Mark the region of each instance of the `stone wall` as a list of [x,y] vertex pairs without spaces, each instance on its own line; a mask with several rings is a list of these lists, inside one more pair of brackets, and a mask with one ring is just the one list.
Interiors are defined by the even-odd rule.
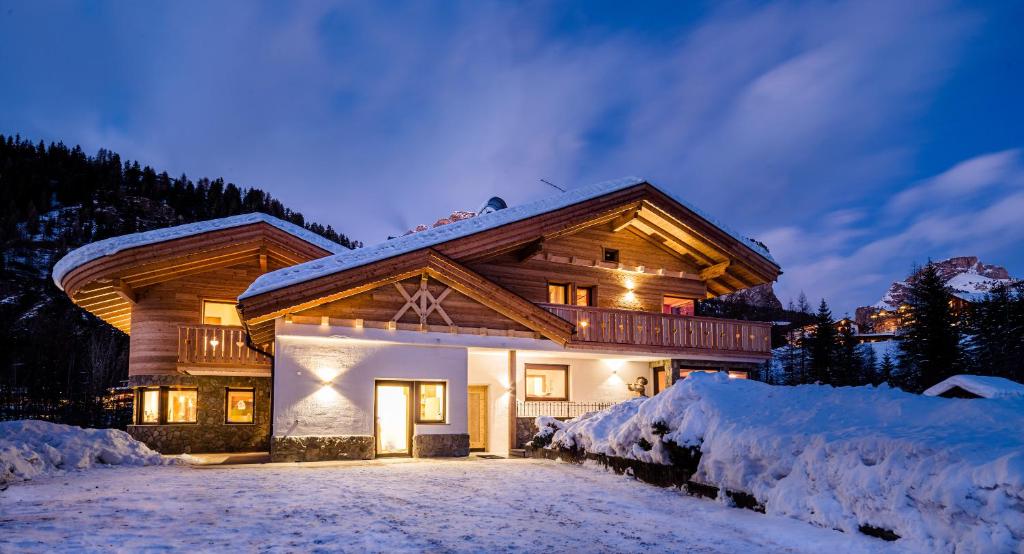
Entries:
[[[155,450],[164,454],[215,452],[267,451],[269,447],[270,425],[270,379],[263,377],[237,377],[170,375],[136,375],[129,378],[130,387],[153,386],[181,386],[197,388],[197,423],[189,424],[145,425],[128,425],[128,433]],[[226,388],[254,388],[254,424],[226,424]]]
[[464,457],[469,455],[469,434],[422,434],[413,436],[413,448],[412,455],[417,458],[434,457]]
[[[532,440],[539,430],[535,423],[536,417],[516,417],[516,444],[513,448],[521,449]],[[565,417],[557,417],[556,419],[563,421],[570,419]]]
[[317,436],[273,437],[271,447],[271,462],[302,462],[336,460],[364,460],[373,459],[375,450],[374,437],[369,435],[353,435],[349,436]]

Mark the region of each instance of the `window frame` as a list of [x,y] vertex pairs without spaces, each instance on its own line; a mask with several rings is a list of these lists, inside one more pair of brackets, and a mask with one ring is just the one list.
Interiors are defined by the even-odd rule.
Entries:
[[[574,286],[573,297],[574,301],[572,305],[580,307],[594,307],[598,304],[596,298],[597,292],[597,285],[590,285],[580,286]],[[578,293],[582,290],[588,292],[588,304],[578,304]]]
[[237,315],[237,306],[238,302],[236,300],[208,297],[200,298],[200,325],[208,325],[233,328],[242,328],[241,321],[241,316],[239,315],[240,325],[212,324],[206,324],[206,303],[223,304],[229,304],[235,309]]
[[[676,315],[684,317],[691,317],[696,316],[697,304],[697,299],[681,296],[669,294],[663,294],[661,303],[662,307],[662,315]],[[676,306],[667,303],[666,300],[673,300],[690,302],[693,314],[676,314],[672,313],[671,308]],[[667,305],[669,307],[669,311],[665,311]]]
[[[152,426],[164,424],[164,411],[163,407],[164,401],[162,387],[150,386],[141,386],[135,388],[134,425]],[[153,422],[147,422],[143,420],[143,416],[145,409],[145,393],[148,391],[157,391],[157,421]]]
[[[254,387],[225,387],[225,402],[224,423],[227,425],[255,425],[256,405],[256,392]],[[251,420],[247,422],[233,421],[230,420],[230,410],[229,397],[231,392],[250,392],[252,395]]]
[[[529,402],[531,401],[550,402],[568,402],[570,398],[570,365],[566,364],[556,364],[526,363],[524,366],[524,378],[525,400]],[[564,386],[564,397],[544,397],[530,396],[529,387],[525,385],[529,378],[529,369],[554,370],[559,370],[563,372]]]
[[[414,424],[425,425],[448,425],[448,385],[447,381],[439,380],[435,381],[427,380],[419,380],[413,382],[413,408],[414,406],[413,420]],[[441,420],[421,419],[421,385],[440,385],[442,388],[442,416]]]
[[[199,389],[195,386],[167,386],[161,388],[161,400],[162,404],[161,419],[161,424],[166,425],[197,425],[199,421]],[[196,395],[196,413],[194,421],[176,421],[172,422],[168,420],[170,406],[169,397],[169,392],[172,391],[195,391]]]
[[[602,262],[607,263],[620,263],[620,250],[616,248],[602,247]],[[613,259],[608,259],[611,252]]]
[[[561,282],[547,281],[547,303],[555,305],[572,305],[573,294],[573,288],[571,283],[567,282]],[[561,303],[551,302],[551,291],[552,287],[560,287],[564,289],[565,293],[564,297],[566,302]]]

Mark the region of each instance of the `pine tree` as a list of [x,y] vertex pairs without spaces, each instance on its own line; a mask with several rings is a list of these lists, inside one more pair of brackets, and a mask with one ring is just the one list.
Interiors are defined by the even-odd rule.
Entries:
[[879,378],[880,382],[886,383],[891,386],[896,385],[893,381],[893,376],[896,370],[896,365],[893,360],[892,357],[887,350],[883,355],[879,369]]
[[862,372],[859,380],[857,384],[878,384],[880,381],[878,375],[879,370],[878,365],[877,355],[873,347],[869,344],[863,344],[858,346],[858,352],[862,361]]
[[834,376],[833,362],[835,358],[836,342],[836,336],[835,323],[826,301],[822,299],[815,317],[815,326],[813,335],[803,339],[809,350],[809,376],[812,380],[822,383],[831,383]]
[[1014,286],[1005,286],[994,288],[985,299],[973,306],[969,317],[968,334],[968,351],[973,367],[982,368],[984,373],[1019,380],[1022,369],[1021,357],[1024,352],[1024,297],[1024,284],[1019,283]]
[[797,305],[796,310],[801,313],[806,314],[812,314],[811,307],[805,294],[802,290],[798,297]]
[[834,359],[831,369],[830,383],[837,386],[849,386],[862,384],[863,374],[863,364],[857,348],[858,344],[851,325],[844,325],[836,337],[836,344],[834,352]]
[[911,278],[906,299],[908,316],[900,346],[898,385],[907,390],[919,392],[954,374],[958,373],[962,363],[961,330],[949,304],[949,292],[931,261]]

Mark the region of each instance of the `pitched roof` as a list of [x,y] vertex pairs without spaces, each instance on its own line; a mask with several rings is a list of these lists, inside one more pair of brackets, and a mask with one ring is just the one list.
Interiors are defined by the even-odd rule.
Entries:
[[[239,296],[240,300],[328,275],[439,244],[564,208],[618,191],[649,182],[642,178],[630,177],[585,186],[527,204],[515,206],[390,240],[371,246],[349,251],[271,272],[258,277],[243,294]],[[765,247],[737,234],[684,201],[658,188],[658,190],[730,235],[756,254],[777,265]]]
[[960,374],[946,379],[924,391],[922,395],[931,396],[938,396],[956,387],[960,388],[984,398],[995,398],[1018,397],[1024,396],[1024,384],[1001,377]]
[[53,282],[63,290],[62,280],[71,271],[87,263],[131,248],[158,243],[214,231],[258,223],[266,223],[331,253],[336,254],[349,251],[347,247],[338,244],[299,226],[263,213],[250,213],[137,233],[114,237],[87,244],[68,253],[55,264],[52,273]]

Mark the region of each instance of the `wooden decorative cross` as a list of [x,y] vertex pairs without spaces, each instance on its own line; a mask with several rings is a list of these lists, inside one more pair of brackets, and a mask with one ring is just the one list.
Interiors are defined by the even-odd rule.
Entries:
[[453,322],[441,305],[443,301],[450,293],[452,289],[448,287],[435,298],[428,289],[428,274],[422,274],[419,288],[411,296],[400,283],[393,283],[406,302],[391,320],[397,322],[410,308],[419,316],[421,325],[426,327],[428,316],[435,311],[440,315],[447,325],[452,326]]

